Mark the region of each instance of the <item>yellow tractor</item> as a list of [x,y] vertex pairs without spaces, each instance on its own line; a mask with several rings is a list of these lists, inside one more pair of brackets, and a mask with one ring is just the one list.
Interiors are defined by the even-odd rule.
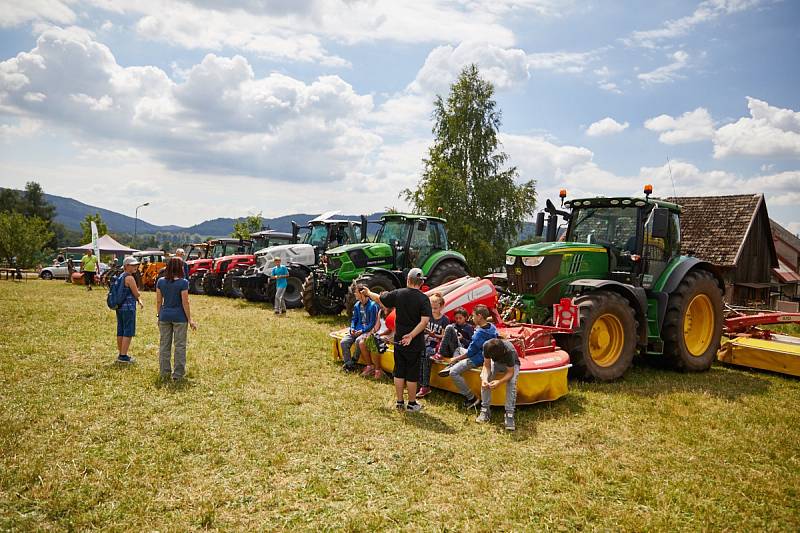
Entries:
[[168,257],[164,251],[158,250],[144,250],[146,251],[135,252],[133,255],[140,263],[138,271],[139,275],[137,282],[140,290],[155,290],[157,280],[160,271],[165,268]]

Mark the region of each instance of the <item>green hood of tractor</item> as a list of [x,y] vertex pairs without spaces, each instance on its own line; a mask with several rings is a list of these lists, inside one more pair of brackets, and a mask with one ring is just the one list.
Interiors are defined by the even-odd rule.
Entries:
[[356,243],[340,246],[329,250],[325,253],[330,257],[338,256],[342,254],[347,254],[356,250],[363,250],[368,257],[374,257],[391,256],[391,248],[388,244],[382,243]]
[[543,243],[528,244],[512,248],[507,251],[505,255],[521,257],[545,256],[579,252],[584,253],[607,253],[606,248],[600,245],[575,242],[541,242]]

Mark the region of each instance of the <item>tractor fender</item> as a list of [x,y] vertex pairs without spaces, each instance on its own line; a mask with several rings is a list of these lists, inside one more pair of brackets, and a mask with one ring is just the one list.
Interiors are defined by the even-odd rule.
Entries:
[[687,274],[694,270],[704,270],[710,272],[714,277],[724,295],[725,289],[725,283],[717,267],[710,263],[693,257],[684,257],[678,264],[667,276],[660,291],[652,291],[657,301],[658,311],[658,322],[659,332],[662,329],[670,294],[674,292]]
[[304,264],[300,263],[293,262],[289,262],[286,266],[291,269],[297,269],[302,270],[306,278],[310,275],[312,271],[310,267]]
[[406,286],[405,279],[401,279],[401,277],[397,275],[397,273],[387,269],[378,267],[369,267],[365,269],[365,274],[366,272],[373,273],[379,273],[385,275],[391,279],[395,283],[397,287],[401,288]]
[[570,286],[579,287],[585,287],[593,289],[601,289],[615,292],[626,298],[632,306],[637,317],[638,325],[638,345],[647,345],[647,297],[644,289],[621,283],[613,280],[593,279],[581,279],[570,282]]
[[440,251],[438,252],[428,259],[422,267],[423,272],[427,275],[434,271],[437,266],[442,262],[446,260],[454,260],[462,264],[467,271],[469,272],[467,265],[466,258],[461,254],[451,250],[446,251]]

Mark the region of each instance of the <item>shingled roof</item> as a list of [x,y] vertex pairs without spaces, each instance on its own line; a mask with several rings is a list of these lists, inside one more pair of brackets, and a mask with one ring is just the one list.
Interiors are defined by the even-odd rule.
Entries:
[[689,254],[723,267],[732,267],[736,266],[740,252],[760,207],[764,201],[763,195],[758,194],[742,195],[686,197],[669,197],[664,199],[682,206],[681,221],[681,245],[683,254]]

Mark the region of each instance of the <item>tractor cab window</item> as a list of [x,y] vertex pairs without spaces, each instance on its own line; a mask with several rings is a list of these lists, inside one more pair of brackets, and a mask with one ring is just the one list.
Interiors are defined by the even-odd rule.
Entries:
[[385,221],[378,232],[375,241],[391,245],[396,245],[395,249],[396,253],[398,268],[403,268],[406,262],[406,252],[405,247],[408,240],[408,235],[410,224],[403,219],[390,219]]
[[350,237],[352,233],[349,225],[339,225],[331,227],[331,229],[328,248],[333,248],[355,242],[357,242]]
[[448,244],[446,231],[443,225],[439,222],[433,221],[435,222],[430,222],[432,229],[434,233],[434,248],[438,250],[448,250]]
[[187,260],[193,260],[198,259],[202,257],[202,248],[198,248],[194,247],[193,248],[192,247],[187,255]]
[[654,221],[652,209],[645,220],[642,257],[646,262],[646,271],[642,280],[644,288],[650,287],[661,274],[672,258],[680,253],[680,228],[678,215],[674,213],[669,214],[667,238],[659,238],[653,237],[653,227]]
[[417,220],[414,224],[414,228],[409,251],[410,266],[415,267],[421,267],[434,251],[441,248],[439,241],[439,233],[434,226],[434,224],[424,220]]
[[626,251],[630,253],[635,253],[636,242],[637,208],[633,207],[599,207],[577,209],[573,214],[574,223],[572,229],[572,234],[569,240],[573,242],[582,242],[610,247],[619,252]]
[[328,227],[323,224],[320,224],[312,226],[311,231],[307,233],[303,242],[306,244],[310,244],[316,248],[325,249],[328,243]]

